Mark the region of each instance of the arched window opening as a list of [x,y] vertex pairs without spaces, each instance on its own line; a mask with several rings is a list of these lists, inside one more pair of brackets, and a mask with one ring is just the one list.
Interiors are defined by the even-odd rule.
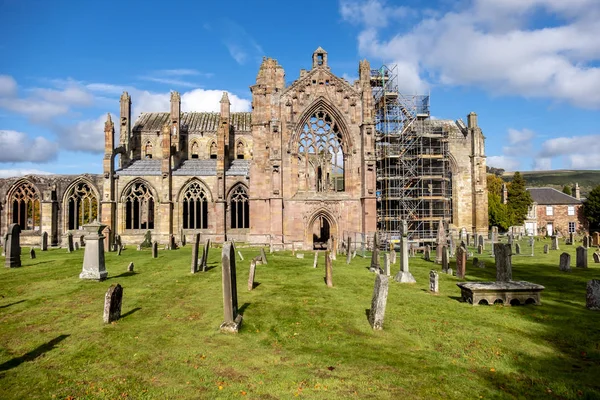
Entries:
[[230,200],[230,211],[231,209],[230,217],[231,223],[230,225],[232,229],[240,229],[249,228],[249,202],[247,193],[245,187],[239,184],[232,193]]
[[22,231],[28,230],[39,231],[41,226],[40,199],[36,190],[31,182],[23,182],[13,192],[11,200],[12,206],[12,223],[17,223]]
[[238,159],[244,159],[244,146],[243,142],[239,141],[236,147],[237,160]]
[[183,197],[183,229],[208,229],[208,198],[202,186],[197,182],[192,182],[187,188]]
[[141,182],[135,182],[130,188],[127,194],[125,203],[126,211],[125,215],[126,229],[154,229],[154,199],[150,190],[147,185]]
[[303,171],[309,190],[320,192],[340,192],[345,190],[344,161],[344,154],[342,146],[342,135],[338,125],[326,111],[319,111],[312,115],[303,127],[300,136],[299,152],[300,160],[300,167]]
[[210,159],[217,159],[217,146],[215,142],[212,142],[210,146]]
[[198,159],[199,157],[199,146],[197,142],[193,142],[193,143],[191,147],[191,159]]
[[70,191],[67,198],[68,230],[80,229],[85,224],[92,222],[98,218],[98,200],[92,188],[86,182],[80,182],[74,186]]
[[145,159],[152,159],[152,146],[151,142],[147,142],[145,146]]

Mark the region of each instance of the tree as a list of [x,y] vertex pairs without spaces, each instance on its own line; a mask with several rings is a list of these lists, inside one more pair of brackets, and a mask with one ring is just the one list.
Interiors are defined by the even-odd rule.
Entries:
[[488,198],[488,213],[490,226],[498,226],[500,230],[507,230],[510,225],[510,218],[507,205],[502,203],[502,187],[505,182],[498,176],[493,174],[487,174]]
[[532,205],[533,201],[525,186],[525,181],[521,174],[518,171],[514,173],[512,181],[508,188],[508,212],[510,217],[511,225],[522,225],[527,215],[529,207]]
[[590,230],[600,228],[600,185],[598,185],[588,194],[587,199],[583,205],[583,212],[585,216],[589,222],[590,226]]
[[569,185],[565,185],[562,190],[562,192],[570,196],[572,196],[572,191],[570,186]]

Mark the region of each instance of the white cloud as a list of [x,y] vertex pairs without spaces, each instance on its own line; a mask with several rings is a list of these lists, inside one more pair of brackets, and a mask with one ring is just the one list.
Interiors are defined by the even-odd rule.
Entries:
[[600,154],[600,134],[592,135],[566,137],[560,137],[547,140],[542,144],[541,149],[537,157],[550,159],[555,158],[562,159],[565,168],[582,169],[596,169],[600,168],[600,157],[597,156]]
[[512,128],[508,128],[508,140],[509,144],[514,145],[516,144],[529,142],[535,137],[535,133],[529,129],[525,129],[519,130]]
[[340,13],[345,20],[357,24],[363,24],[367,26],[378,27],[383,27],[387,26],[390,19],[405,17],[412,11],[407,7],[400,6],[400,7],[387,6],[382,2],[374,0],[370,0],[365,2],[361,2],[342,0],[340,3]]
[[[107,116],[104,114],[96,119],[90,120],[83,120],[71,125],[57,125],[54,129],[58,134],[61,147],[68,150],[81,151],[95,153],[99,153],[104,151],[104,125]],[[113,115],[113,121],[117,120]],[[118,140],[116,135],[114,140]],[[118,135],[118,130],[115,134]]]
[[249,60],[254,60],[258,61],[264,53],[261,47],[246,31],[242,26],[228,19],[222,20],[223,43],[227,48],[230,54],[238,64],[244,64]]
[[491,167],[500,168],[504,169],[507,171],[515,171],[519,169],[520,165],[520,160],[513,157],[503,156],[487,156],[487,165]]
[[551,170],[552,163],[552,159],[548,157],[536,157],[534,160],[533,169],[537,171],[544,171]]
[[[216,112],[220,110],[220,101],[223,94],[223,90],[209,90],[197,89],[184,93],[182,96],[182,109],[186,111],[195,111]],[[228,97],[231,104],[231,112],[238,112],[249,111],[251,107],[251,101],[246,99],[241,98],[234,94],[228,92]]]
[[10,130],[0,130],[0,147],[2,150],[0,153],[0,162],[47,162],[55,159],[58,152],[58,145],[43,137],[30,138],[27,134],[21,132]]
[[4,178],[17,177],[28,175],[50,175],[54,173],[41,170],[33,169],[0,169],[0,178]]
[[[424,87],[422,82],[427,76],[434,84],[478,86],[496,94],[508,94],[529,97],[548,97],[568,102],[581,107],[600,108],[600,68],[598,64],[600,57],[600,25],[596,22],[600,15],[600,2],[593,0],[560,1],[556,0],[508,0],[504,1],[474,0],[456,11],[450,11],[437,16],[415,18],[415,23],[406,30],[406,21],[398,25],[395,36],[383,36],[387,31],[377,30],[381,25],[381,20],[371,24],[366,23],[371,17],[369,10],[378,7],[386,7],[384,1],[371,1],[368,10],[358,6],[352,9],[361,16],[344,17],[352,22],[362,21],[364,28],[358,37],[359,52],[363,55],[387,62],[399,62],[404,64],[402,70],[418,82],[417,87]],[[560,15],[562,19],[553,26],[541,28],[531,28],[531,20],[545,12]],[[348,15],[347,1],[341,1],[341,16]]]
[[17,84],[15,80],[11,76],[7,75],[0,75],[0,97],[12,97],[16,95],[17,91]]
[[510,156],[520,156],[529,155],[533,152],[532,145],[532,141],[536,136],[534,132],[528,129],[524,129],[518,130],[513,128],[509,128],[507,134],[508,146],[503,146],[503,154]]

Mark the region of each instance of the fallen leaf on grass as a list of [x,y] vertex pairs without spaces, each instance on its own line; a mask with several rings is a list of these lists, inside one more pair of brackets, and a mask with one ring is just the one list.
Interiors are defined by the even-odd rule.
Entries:
[[490,368],[490,372],[495,372],[496,371],[495,368]]
[[336,368],[332,366],[330,366],[326,368],[330,371],[332,371]]

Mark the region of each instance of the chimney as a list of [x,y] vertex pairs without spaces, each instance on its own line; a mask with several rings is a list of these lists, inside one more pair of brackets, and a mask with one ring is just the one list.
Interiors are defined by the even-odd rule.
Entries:
[[576,199],[580,200],[580,189],[578,183],[575,183],[575,185],[573,189],[573,195]]
[[477,119],[477,115],[475,112],[471,112],[467,117],[468,123],[468,128],[477,128],[478,124]]

